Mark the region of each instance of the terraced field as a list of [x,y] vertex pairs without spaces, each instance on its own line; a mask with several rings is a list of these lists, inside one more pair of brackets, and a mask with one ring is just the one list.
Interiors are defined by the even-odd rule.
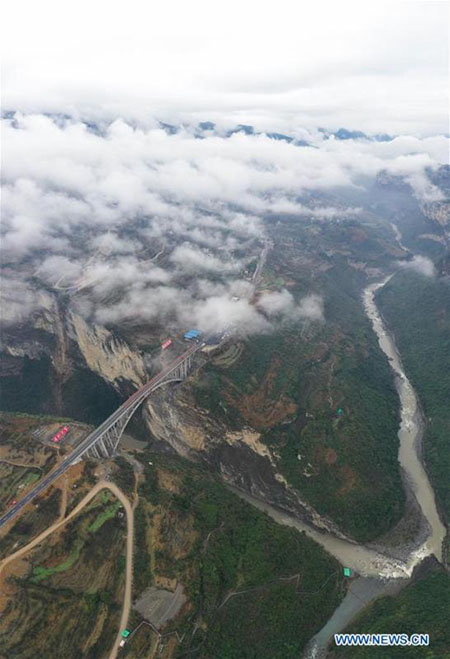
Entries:
[[3,510],[11,500],[23,480],[28,470],[24,467],[15,466],[8,463],[0,462],[0,509]]
[[345,586],[338,563],[302,534],[276,524],[265,515],[249,507],[204,470],[178,457],[157,455],[145,450],[138,455],[144,466],[144,476],[139,489],[139,504],[135,513],[134,600],[149,586],[173,592],[182,585],[187,598],[179,613],[161,629],[160,639],[136,610],[129,624],[133,633],[123,651],[123,656],[134,659],[139,657],[166,659],[181,656],[228,658],[297,659],[306,643],[341,599]]
[[33,505],[16,521],[8,532],[4,532],[0,538],[0,558],[7,556],[13,549],[17,550],[25,545],[35,536],[42,532],[52,523],[56,520],[59,514],[62,494],[60,489],[52,488],[41,497],[36,505]]
[[112,646],[119,622],[123,591],[125,521],[118,502],[111,493],[101,492],[73,520],[48,537],[22,560],[11,564],[10,577],[7,581],[8,597],[0,622],[0,646],[8,658],[33,659],[38,656],[59,657],[70,659],[104,657]]

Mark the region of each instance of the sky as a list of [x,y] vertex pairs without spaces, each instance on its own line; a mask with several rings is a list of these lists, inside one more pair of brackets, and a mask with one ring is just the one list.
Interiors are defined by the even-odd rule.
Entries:
[[[285,289],[250,305],[251,288],[243,275],[250,255],[259,254],[264,243],[264,219],[273,214],[324,221],[358,217],[363,210],[356,205],[327,202],[327,193],[361,190],[382,172],[404,179],[420,203],[441,203],[442,195],[426,174],[448,162],[448,2],[351,3],[237,2],[214,4],[201,0],[165,3],[80,1],[76,3],[42,2],[8,3],[2,13],[2,108],[15,114],[2,119],[2,226],[4,319],[8,324],[22,322],[46,303],[44,289],[70,292],[73,309],[99,324],[119,324],[133,317],[151,323],[169,322],[216,331],[233,321],[246,331],[272,331],[275,322],[323,319],[324,302],[314,289],[298,301]],[[391,141],[330,139],[319,130],[341,128],[392,135]],[[307,142],[308,146],[268,138],[266,131],[282,132]],[[252,124],[260,134],[226,134],[236,124]],[[217,129],[195,137],[198,121],[215,121]],[[174,136],[161,129],[161,120],[181,127]],[[412,265],[427,275],[432,267],[419,260]],[[101,127],[98,132],[88,129],[87,119]],[[36,277],[42,282],[41,295],[36,295]]]
[[262,129],[297,131],[302,127],[352,128],[370,132],[424,135],[448,132],[448,2],[289,2],[282,0],[272,3],[232,0],[224,4],[201,0],[149,3],[133,0],[114,2],[80,0],[76,3],[62,3],[58,0],[43,0],[39,2],[7,3],[2,13],[3,73],[3,108],[31,111],[55,111],[94,116],[125,117],[147,122],[156,117],[168,121],[212,120],[218,123],[247,123]]

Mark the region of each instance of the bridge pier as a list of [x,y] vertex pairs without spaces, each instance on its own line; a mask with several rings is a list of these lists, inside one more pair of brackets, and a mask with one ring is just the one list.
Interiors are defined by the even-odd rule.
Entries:
[[109,458],[114,456],[123,433],[129,421],[136,410],[149,395],[158,388],[171,382],[177,382],[186,379],[191,368],[192,362],[192,354],[190,354],[182,361],[159,382],[154,387],[143,392],[141,396],[136,399],[131,406],[124,410],[124,413],[98,437],[84,454],[98,460],[105,458]]
[[77,462],[85,455],[99,460],[105,457],[113,456],[116,450],[127,424],[139,405],[143,403],[150,395],[160,387],[185,379],[192,365],[193,355],[203,347],[204,343],[192,345],[181,355],[172,361],[169,365],[132,395],[127,401],[97,428],[87,435],[61,463],[58,468],[42,479],[24,498],[19,501],[5,514],[0,519],[0,528],[10,520],[31,501],[65,472],[69,467]]
[[93,444],[90,448],[86,453],[87,456],[92,457],[95,459],[100,459],[100,457],[101,457],[97,448],[96,444]]
[[105,457],[109,457],[109,453],[107,448],[105,444],[105,439],[103,439],[107,436],[104,436],[100,438],[98,442],[98,447],[101,454]]

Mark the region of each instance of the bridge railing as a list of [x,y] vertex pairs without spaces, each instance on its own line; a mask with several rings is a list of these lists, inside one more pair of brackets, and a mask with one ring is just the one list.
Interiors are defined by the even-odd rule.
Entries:
[[116,424],[120,423],[121,418],[129,415],[119,431],[120,435],[129,419],[143,400],[153,391],[159,387],[171,381],[182,379],[182,372],[177,377],[177,370],[184,363],[189,361],[194,354],[205,345],[201,343],[192,345],[181,355],[175,359],[164,369],[131,396],[109,417],[75,447],[71,454],[67,457],[48,474],[29,492],[20,500],[5,514],[0,519],[0,527],[7,523],[25,506],[29,503],[40,493],[46,489],[75,462],[86,453]]
[[118,430],[119,438],[116,443],[116,447],[125,427],[136,410],[143,401],[154,391],[161,386],[173,382],[181,380],[187,377],[188,368],[183,369],[183,365],[190,363],[192,357],[204,344],[194,344],[180,356],[174,359],[169,365],[133,394],[107,419],[82,442],[86,444],[74,459],[78,459],[88,452],[108,433],[117,426],[119,426]]

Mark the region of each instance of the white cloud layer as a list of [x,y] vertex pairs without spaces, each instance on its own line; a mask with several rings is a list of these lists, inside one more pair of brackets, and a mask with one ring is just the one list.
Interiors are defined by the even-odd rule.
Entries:
[[[238,241],[261,233],[257,215],[272,211],[331,217],[340,214],[336,209],[326,207],[307,211],[298,198],[303,191],[322,191],[341,186],[357,186],[364,177],[374,177],[382,170],[404,177],[422,200],[435,200],[440,196],[425,174],[425,167],[434,168],[447,161],[449,141],[443,136],[425,138],[399,137],[390,142],[344,141],[329,139],[310,147],[301,147],[260,136],[237,134],[227,138],[214,135],[200,141],[186,131],[168,136],[163,130],[134,128],[120,120],[113,122],[102,136],[90,133],[84,124],[71,122],[62,128],[43,115],[17,115],[15,126],[6,120],[3,127],[4,157],[3,175],[4,185],[3,199],[6,234],[4,248],[13,252],[26,253],[27,249],[47,245],[49,234],[56,228],[61,249],[70,250],[68,238],[74,227],[94,225],[108,231],[124,224],[131,218],[142,215],[154,218],[147,234],[157,237],[171,231],[206,246],[234,249]],[[95,238],[94,245],[116,251],[133,252],[133,243],[110,235]],[[359,209],[349,208],[339,212],[358,215]],[[220,213],[215,215],[199,212],[199,208]],[[231,211],[229,206],[241,208],[240,212]],[[225,229],[233,235],[220,235]]]
[[[68,292],[80,312],[106,324],[136,317],[154,322],[177,322],[214,330],[231,321],[245,331],[268,331],[273,322],[323,318],[322,300],[313,294],[299,301],[285,290],[260,297],[256,306],[247,303],[253,289],[245,272],[250,254],[254,259],[263,247],[263,216],[288,214],[325,221],[361,215],[361,207],[320,201],[320,194],[340,189],[359,190],[383,171],[406,180],[420,201],[440,200],[440,191],[430,183],[425,171],[448,161],[448,67],[447,2],[370,3],[350,2],[295,3],[281,0],[274,5],[232,0],[219,9],[206,0],[147,3],[135,0],[124,3],[42,0],[38,3],[7,3],[2,13],[3,75],[3,108],[17,115],[3,121],[2,248],[6,265],[12,265],[4,280],[8,323],[23,319],[38,307],[30,281],[33,276],[48,286]],[[326,139],[321,127],[332,130],[343,128],[395,135],[392,141]],[[236,124],[249,124],[258,132],[278,131],[310,144],[302,147],[262,135],[226,134]],[[216,129],[194,137],[198,121],[215,121]],[[429,275],[430,263],[417,258],[408,265]],[[161,129],[160,120],[184,127],[173,136]]]
[[372,132],[425,135],[447,132],[448,68],[448,2],[391,2],[363,3],[354,1],[303,3],[281,0],[275,5],[252,1],[229,0],[226,7],[214,7],[207,0],[175,1],[168,3],[145,3],[140,0],[129,0],[126,4],[84,0],[63,6],[55,0],[42,0],[38,3],[10,3],[4,7],[2,41],[4,54],[3,107],[28,111],[48,111],[111,119],[120,116],[153,125],[156,117],[171,122],[211,120],[223,125],[250,123],[261,129],[286,131],[301,136],[304,127],[354,128]]
[[279,317],[290,322],[298,321],[304,319],[319,321],[324,319],[323,310],[323,301],[322,297],[314,294],[307,295],[297,304],[291,293],[285,289],[280,290],[263,294],[258,301],[257,306],[271,318],[275,318]]
[[415,255],[411,260],[398,262],[399,266],[405,269],[410,269],[414,271],[427,277],[431,277],[435,276],[436,272],[435,267],[431,259],[421,255]]
[[[402,136],[388,142],[327,139],[313,131],[305,132],[312,146],[301,146],[259,135],[207,133],[199,140],[188,125],[172,136],[156,125],[146,128],[117,119],[97,133],[78,120],[19,113],[3,122],[2,247],[6,264],[19,264],[48,286],[68,292],[79,310],[103,323],[117,323],[132,318],[164,323],[195,324],[206,330],[220,329],[227,320],[240,325],[243,331],[267,331],[271,322],[323,318],[322,301],[313,295],[296,302],[287,290],[260,297],[256,308],[246,301],[251,295],[251,285],[244,277],[250,261],[260,253],[264,242],[263,216],[287,214],[328,221],[361,215],[363,208],[320,202],[320,194],[340,190],[359,190],[383,171],[407,180],[420,201],[440,199],[440,191],[429,182],[426,172],[447,161],[448,138],[442,136],[426,137]],[[33,310],[28,284],[18,288],[14,316],[21,319],[20,298],[26,309]],[[7,285],[9,300],[14,292]]]

